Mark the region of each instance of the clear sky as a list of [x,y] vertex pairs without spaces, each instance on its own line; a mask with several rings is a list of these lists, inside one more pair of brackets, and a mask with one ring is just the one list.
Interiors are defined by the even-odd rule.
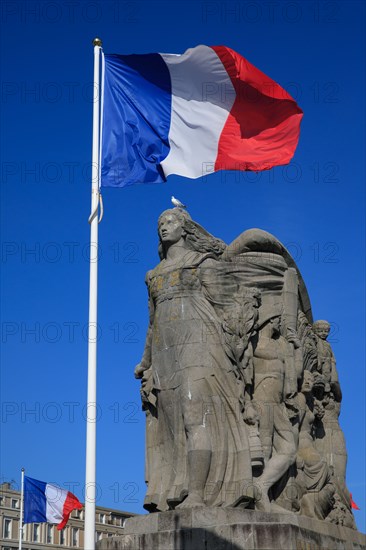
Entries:
[[98,390],[99,407],[97,464],[98,504],[141,513],[144,494],[144,415],[140,410],[139,385],[132,373],[142,354],[147,323],[147,296],[144,281],[145,272],[158,264],[156,222],[161,211],[169,207],[172,194],[188,205],[191,217],[228,244],[244,230],[255,226],[271,232],[287,246],[298,263],[310,295],[315,319],[328,319],[332,324],[331,338],[343,392],[341,420],[348,448],[348,486],[362,511],[356,513],[357,526],[365,532],[365,412],[364,321],[365,94],[365,5],[363,1],[148,1],[2,1],[1,6],[2,38],[2,291],[1,300],[2,342],[2,438],[1,479],[19,481],[22,465],[29,476],[68,487],[83,501],[85,461],[85,419],[89,266],[88,261],[92,111],[93,37],[102,37],[105,53],[181,53],[197,44],[226,45],[237,51],[289,91],[304,111],[299,147],[290,166],[259,174],[223,172],[196,181],[170,175],[167,184],[103,190],[105,213],[100,229]]

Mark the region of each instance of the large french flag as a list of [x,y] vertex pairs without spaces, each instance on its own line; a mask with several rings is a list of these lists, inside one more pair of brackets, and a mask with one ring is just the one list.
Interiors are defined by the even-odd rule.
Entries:
[[220,170],[248,170],[259,171],[289,163],[294,154],[298,142],[302,112],[292,97],[279,85],[230,48],[223,46],[210,47],[201,45],[188,50],[184,54],[104,55],[103,71],[101,161],[101,185],[122,187],[131,184],[164,182],[169,174],[195,178]]
[[46,522],[56,524],[59,531],[64,528],[73,509],[81,509],[83,506],[79,501],[76,496],[69,491],[62,489],[56,485],[44,482],[25,476],[24,479],[24,523],[39,523]]

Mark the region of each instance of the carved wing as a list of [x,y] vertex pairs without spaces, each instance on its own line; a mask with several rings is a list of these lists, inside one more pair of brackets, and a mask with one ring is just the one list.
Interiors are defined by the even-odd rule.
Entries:
[[280,276],[282,270],[289,268],[295,269],[298,280],[298,294],[299,308],[306,316],[309,322],[312,323],[312,314],[309,296],[301,274],[294,260],[289,252],[281,242],[275,237],[269,233],[260,229],[254,228],[245,231],[230,244],[226,248],[222,256],[223,260],[230,261],[243,266],[246,264],[252,267],[252,275],[258,277],[259,281],[256,286],[261,290],[277,292],[280,281],[275,277]]

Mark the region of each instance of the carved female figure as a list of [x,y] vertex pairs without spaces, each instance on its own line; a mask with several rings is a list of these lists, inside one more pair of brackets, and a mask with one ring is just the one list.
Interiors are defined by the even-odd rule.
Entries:
[[218,259],[226,245],[210,235],[190,218],[186,212],[178,208],[163,212],[158,223],[161,262],[146,277],[149,294],[150,322],[142,362],[135,368],[135,376],[143,380],[143,399],[148,410],[146,457],[146,475],[148,487],[144,505],[148,511],[166,510],[178,507],[247,505],[251,500],[249,494],[252,482],[251,463],[247,431],[240,406],[242,387],[233,370],[232,363],[225,352],[223,331],[220,310],[224,305],[225,296],[232,295],[231,283],[217,278],[221,263]]

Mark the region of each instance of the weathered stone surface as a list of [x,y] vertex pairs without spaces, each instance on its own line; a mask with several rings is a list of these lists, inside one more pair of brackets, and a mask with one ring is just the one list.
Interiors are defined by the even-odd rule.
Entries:
[[[240,519],[244,508],[266,512],[293,512],[340,526],[355,528],[350,496],[345,480],[347,454],[343,434],[338,422],[342,397],[333,351],[327,339],[331,327],[326,320],[313,323],[309,296],[299,270],[287,250],[275,237],[259,229],[247,230],[228,246],[192,220],[187,212],[179,207],[162,212],[158,224],[160,262],[146,277],[149,294],[150,321],[142,360],[135,370],[135,376],[142,379],[141,395],[146,417],[146,479],[148,487],[144,507],[151,512],[179,510],[179,515],[153,515],[151,520],[144,520],[146,544],[152,544],[156,533],[180,532],[180,536],[202,536],[202,528],[224,540],[228,537],[225,507],[230,509],[230,523],[234,524],[234,507]],[[212,515],[204,510],[218,507],[216,523],[211,525]],[[258,534],[255,544],[265,545],[266,530]],[[218,517],[222,526],[221,536],[215,532]],[[281,529],[278,535],[282,540],[291,532]],[[195,516],[190,515],[191,508],[196,508]]]
[[[137,516],[127,520],[124,535],[97,542],[97,550],[268,550],[366,550],[366,537],[355,530],[293,514],[276,514],[246,510],[210,508],[205,508],[204,514],[197,515],[197,509],[178,510],[153,514],[157,519],[155,532],[150,531],[152,524],[149,520],[149,516]],[[174,530],[174,525],[179,526]],[[200,525],[201,520],[204,525]]]

